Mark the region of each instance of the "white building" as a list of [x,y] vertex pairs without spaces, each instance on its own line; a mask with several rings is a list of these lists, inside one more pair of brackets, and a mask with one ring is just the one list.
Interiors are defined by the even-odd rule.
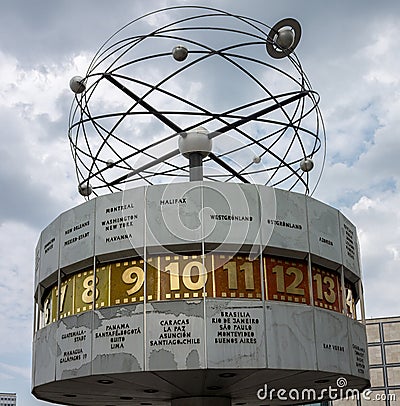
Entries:
[[360,396],[360,400],[342,400],[333,402],[335,406],[354,406],[358,405],[367,406],[391,406],[400,405],[400,317],[383,317],[385,318],[366,319],[369,361],[371,384],[371,388],[365,392]]
[[0,393],[0,406],[16,406],[16,393]]
[[372,395],[378,395],[385,400],[378,403],[385,405],[400,405],[400,317],[387,317],[367,320],[367,330],[369,357],[371,384]]

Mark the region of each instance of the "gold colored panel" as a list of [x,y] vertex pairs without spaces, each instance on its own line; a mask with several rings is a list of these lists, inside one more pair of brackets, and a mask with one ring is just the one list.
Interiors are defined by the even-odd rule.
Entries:
[[216,289],[216,297],[228,297],[251,298],[261,299],[262,295],[261,284],[260,263],[260,259],[251,260],[246,256],[213,255],[214,262]]
[[313,291],[314,305],[338,312],[342,312],[342,301],[339,276],[338,274],[316,266],[312,266],[312,281]]
[[[60,318],[63,318],[74,314],[74,283],[75,277],[70,275],[66,280],[62,281],[61,285],[60,290],[59,304]],[[58,289],[56,288],[55,294],[58,298]]]
[[[186,254],[150,257],[145,261],[141,258],[137,258],[99,265],[96,270],[96,279],[92,269],[78,272],[61,281],[60,295],[56,284],[44,297],[42,327],[57,320],[57,304],[59,303],[60,318],[103,307],[147,301],[193,299],[208,297],[215,297],[237,299],[262,299],[261,259],[250,260],[248,256],[223,254],[191,255]],[[307,261],[273,257],[264,257],[265,295],[267,299],[300,304],[310,304],[310,285]],[[340,279],[337,273],[313,265],[312,270],[312,283],[314,306],[338,312],[342,311],[343,303]],[[354,287],[346,281],[347,315],[353,317],[354,302],[352,294]],[[385,326],[385,339],[390,340],[397,336],[399,323],[394,326]],[[370,341],[376,326],[367,325],[367,331]]]
[[110,297],[109,293],[110,285],[110,265],[105,266],[100,266],[96,268],[96,277],[97,281],[96,286],[97,291],[96,298],[96,302],[95,307],[96,309],[109,306],[111,304],[109,303]]
[[158,256],[153,258],[149,258],[146,264],[146,292],[148,301],[156,300],[160,300],[160,294],[159,271],[159,263],[160,261]]
[[144,282],[145,278],[144,261],[140,259],[123,261],[114,263],[110,265],[111,276],[110,279],[110,306],[114,305],[132,303],[143,301],[144,295]]
[[184,298],[187,293],[186,298],[213,297],[213,276],[211,256],[204,258],[204,267],[201,255],[184,256],[170,256],[160,257],[159,271],[160,285],[160,300],[170,299],[179,299]]
[[288,260],[272,257],[264,258],[265,264],[265,270],[266,290],[269,300],[290,301],[295,302],[299,301],[302,303],[310,304],[309,282],[307,264],[305,261],[295,260]]
[[93,269],[75,274],[75,307],[74,305],[75,314],[79,313],[93,309],[94,296],[99,297],[99,291],[96,285],[97,285],[99,281],[98,277],[96,277],[96,284],[94,278],[94,274]]

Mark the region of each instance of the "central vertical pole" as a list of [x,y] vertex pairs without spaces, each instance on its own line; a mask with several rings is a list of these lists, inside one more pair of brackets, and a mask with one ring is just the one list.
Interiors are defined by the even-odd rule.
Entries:
[[202,181],[203,179],[203,161],[202,163],[203,158],[201,153],[195,152],[193,152],[189,154],[189,161],[190,177],[190,181]]

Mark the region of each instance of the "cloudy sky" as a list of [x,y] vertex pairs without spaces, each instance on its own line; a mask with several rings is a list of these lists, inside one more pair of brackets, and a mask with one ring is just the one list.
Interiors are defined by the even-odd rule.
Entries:
[[68,117],[72,96],[68,86],[69,79],[74,75],[84,73],[95,52],[106,38],[127,22],[149,11],[175,4],[211,5],[228,11],[253,17],[271,25],[285,17],[295,17],[302,24],[303,36],[296,51],[313,86],[321,96],[321,106],[327,131],[327,161],[321,182],[314,197],[338,208],[357,226],[361,245],[367,317],[399,315],[400,257],[400,162],[399,158],[400,98],[400,54],[398,50],[400,3],[396,0],[339,0],[335,1],[307,0],[262,0],[232,1],[224,0],[199,2],[118,0],[52,1],[2,0],[0,6],[0,191],[0,392],[17,392],[20,406],[43,405],[30,394],[34,249],[41,230],[63,211],[83,202],[77,191],[75,175],[67,137]]

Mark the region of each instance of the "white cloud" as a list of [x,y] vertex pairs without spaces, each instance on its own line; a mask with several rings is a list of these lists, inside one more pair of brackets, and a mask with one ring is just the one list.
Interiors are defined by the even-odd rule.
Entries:
[[67,113],[60,110],[55,102],[68,88],[69,79],[73,76],[81,72],[83,75],[90,60],[88,54],[79,54],[75,56],[68,63],[58,64],[55,62],[50,65],[43,64],[34,66],[29,69],[25,67],[20,66],[17,59],[0,51],[0,76],[2,80],[0,84],[0,106],[7,107],[16,107],[23,106],[19,109],[21,116],[29,118],[45,114],[53,121],[59,119]]
[[361,249],[367,316],[372,317],[395,315],[400,314],[400,304],[398,300],[398,288],[399,278],[398,271],[400,264],[399,252],[400,248],[400,214],[398,210],[400,203],[400,195],[396,192],[390,192],[385,194],[372,197],[363,196],[350,208],[342,210],[358,227]]
[[[4,374],[2,375],[6,378],[5,379],[21,378],[21,376],[24,380],[29,379],[30,379],[31,375],[31,372],[29,368],[24,368],[18,367],[14,365],[0,362],[0,368],[6,371],[9,371],[9,374]],[[2,377],[1,373],[0,375],[0,379]]]

